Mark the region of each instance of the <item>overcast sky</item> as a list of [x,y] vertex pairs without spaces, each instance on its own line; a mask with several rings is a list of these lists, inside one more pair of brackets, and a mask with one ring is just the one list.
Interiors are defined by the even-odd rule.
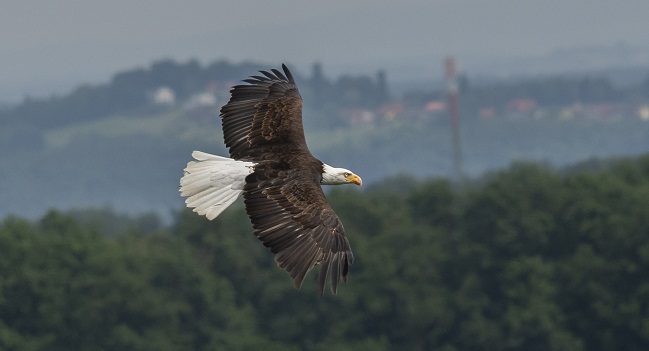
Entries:
[[69,0],[47,1],[26,0],[2,3],[0,19],[0,101],[9,101],[28,94],[38,95],[86,82],[97,83],[108,81],[113,73],[125,69],[148,66],[153,61],[168,57],[182,61],[193,58],[205,64],[222,58],[234,61],[250,60],[276,65],[284,61],[299,71],[307,72],[314,61],[322,62],[326,74],[333,75],[352,70],[356,73],[371,73],[383,67],[392,79],[401,72],[405,75],[419,69],[423,78],[439,73],[443,57],[453,55],[461,62],[546,54],[560,48],[625,44],[649,47],[649,0],[417,0],[413,1],[371,0],[354,1],[344,0],[311,1],[297,0],[254,1],[244,0],[209,1],[205,0],[174,1],[152,0]]

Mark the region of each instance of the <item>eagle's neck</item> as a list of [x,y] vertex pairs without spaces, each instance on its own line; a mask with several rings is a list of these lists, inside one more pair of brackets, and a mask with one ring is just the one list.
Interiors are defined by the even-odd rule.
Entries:
[[336,168],[323,163],[322,170],[323,168],[321,184],[326,185],[340,185],[346,183],[341,175],[346,171],[340,168]]

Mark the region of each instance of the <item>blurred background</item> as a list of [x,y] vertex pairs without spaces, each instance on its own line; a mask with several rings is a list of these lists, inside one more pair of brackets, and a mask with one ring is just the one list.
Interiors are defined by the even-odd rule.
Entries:
[[[308,2],[281,0],[266,4],[249,1],[27,1],[5,4],[0,14],[0,310],[0,348],[20,350],[113,349],[117,350],[280,349],[550,350],[644,350],[649,348],[649,79],[649,3],[638,1],[518,1],[514,0],[356,1]],[[298,292],[253,235],[241,202],[212,223],[184,208],[177,183],[193,149],[227,156],[217,112],[228,99],[230,87],[261,69],[279,68],[283,62],[293,71],[304,100],[304,123],[311,152],[326,163],[351,169],[364,178],[364,189],[333,188],[327,196],[344,222],[357,259],[348,284],[335,296],[315,297],[312,275]]]

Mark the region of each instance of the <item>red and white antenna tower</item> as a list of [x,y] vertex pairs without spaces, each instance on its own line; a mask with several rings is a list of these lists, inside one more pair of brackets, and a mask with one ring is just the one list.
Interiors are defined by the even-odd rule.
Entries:
[[462,181],[464,177],[462,166],[462,155],[460,135],[459,124],[460,120],[458,102],[458,95],[459,93],[457,77],[456,63],[454,58],[448,57],[445,61],[445,72],[448,85],[448,101],[451,124],[453,148],[453,164],[455,176],[457,180]]

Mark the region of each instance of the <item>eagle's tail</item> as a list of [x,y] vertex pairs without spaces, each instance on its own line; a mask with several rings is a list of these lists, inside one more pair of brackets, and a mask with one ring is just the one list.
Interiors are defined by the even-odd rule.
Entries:
[[254,164],[250,162],[239,161],[198,151],[194,151],[192,155],[195,161],[189,161],[184,171],[184,175],[180,181],[180,191],[182,196],[186,197],[185,204],[199,214],[204,215],[210,220],[215,218],[235,201],[242,192],[245,184],[245,177],[253,171]]

